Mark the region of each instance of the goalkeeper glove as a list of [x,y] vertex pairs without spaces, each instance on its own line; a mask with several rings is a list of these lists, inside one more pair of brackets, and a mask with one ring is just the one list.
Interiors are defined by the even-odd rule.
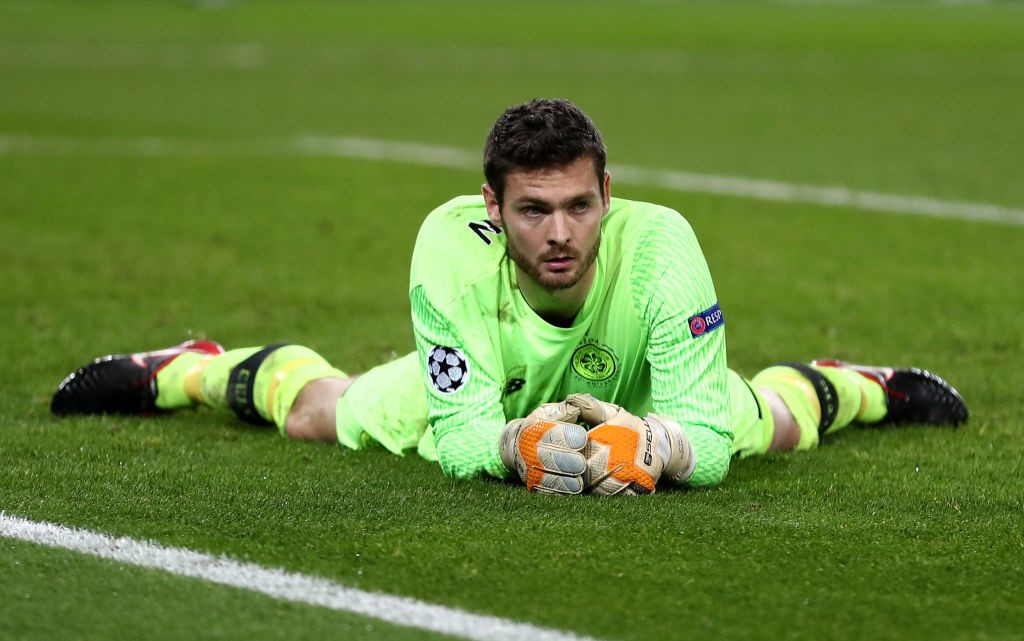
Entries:
[[693,471],[695,460],[687,438],[679,423],[651,414],[642,419],[613,404],[600,401],[588,394],[573,394],[566,398],[566,404],[579,409],[581,421],[593,426],[587,433],[588,441],[584,451],[587,462],[584,478],[585,489],[599,495],[625,494],[629,495],[648,494],[655,492],[657,482],[663,475],[677,482],[685,481]]
[[579,410],[564,403],[546,403],[524,418],[509,421],[503,431],[499,444],[500,459],[508,469],[516,473],[530,491],[565,494],[581,494],[584,488],[583,477],[587,464],[583,451],[587,443],[587,433],[585,428],[575,423],[579,416]]

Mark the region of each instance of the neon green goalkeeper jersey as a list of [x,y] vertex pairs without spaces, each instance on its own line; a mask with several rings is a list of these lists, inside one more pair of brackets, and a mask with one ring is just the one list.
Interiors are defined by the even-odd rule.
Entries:
[[515,265],[506,255],[505,234],[489,222],[481,196],[462,196],[432,211],[420,229],[412,259],[410,293],[414,331],[427,394],[428,416],[440,464],[447,474],[464,478],[484,472],[502,478],[510,476],[499,457],[498,442],[507,420],[525,416],[542,403],[562,401],[569,393],[589,393],[644,417],[649,411],[676,421],[685,429],[697,460],[690,485],[708,485],[720,482],[728,470],[732,440],[723,319],[704,255],[687,221],[676,211],[651,204],[613,198],[604,220],[594,279],[585,303],[570,328],[555,327],[532,311],[518,288]]

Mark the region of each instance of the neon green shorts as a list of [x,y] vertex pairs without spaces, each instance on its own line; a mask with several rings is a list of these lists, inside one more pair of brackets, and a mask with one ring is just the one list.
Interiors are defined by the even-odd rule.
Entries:
[[774,431],[774,421],[765,397],[747,380],[732,370],[728,371],[728,377],[731,405],[732,427],[734,435],[733,454],[742,457],[766,453],[771,443]]
[[427,398],[416,351],[374,368],[359,377],[340,398],[336,410],[336,426],[339,443],[352,449],[360,449],[370,442],[378,443],[399,456],[415,446],[421,455],[430,460],[436,460],[433,437],[428,424]]
[[[413,352],[391,362],[375,367],[358,378],[339,400],[336,410],[336,424],[339,443],[353,449],[359,449],[375,441],[398,455],[415,447],[420,455],[429,460],[438,460],[428,423],[427,397],[417,354]],[[728,376],[734,437],[733,452],[742,457],[766,452],[770,444],[774,427],[766,401],[742,376],[730,370]]]

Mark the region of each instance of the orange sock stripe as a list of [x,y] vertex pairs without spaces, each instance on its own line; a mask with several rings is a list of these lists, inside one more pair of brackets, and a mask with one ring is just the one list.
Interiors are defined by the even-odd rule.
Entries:
[[202,376],[208,364],[215,356],[211,355],[203,358],[188,369],[184,376],[184,388],[187,397],[194,402],[199,403],[205,403],[205,399],[202,391]]
[[855,414],[854,418],[857,419],[861,417],[867,409],[869,405],[869,398],[866,390],[862,387],[858,390],[860,394],[860,404]]
[[786,381],[801,391],[808,399],[816,417],[816,420],[820,422],[822,413],[821,404],[812,384],[804,377],[799,375],[788,376],[787,375],[776,375],[775,378]]

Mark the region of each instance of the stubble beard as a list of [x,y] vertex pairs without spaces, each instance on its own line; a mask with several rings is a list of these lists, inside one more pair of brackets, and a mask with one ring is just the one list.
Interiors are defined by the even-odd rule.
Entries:
[[[592,266],[599,252],[600,240],[600,235],[578,262],[575,269],[569,272],[557,273],[543,272],[541,266],[548,256],[542,257],[535,262],[530,259],[520,251],[511,237],[506,237],[506,253],[519,269],[548,292],[552,292],[571,288],[579,282]],[[563,248],[551,253],[551,257],[568,254]],[[575,257],[576,253],[570,253]]]

